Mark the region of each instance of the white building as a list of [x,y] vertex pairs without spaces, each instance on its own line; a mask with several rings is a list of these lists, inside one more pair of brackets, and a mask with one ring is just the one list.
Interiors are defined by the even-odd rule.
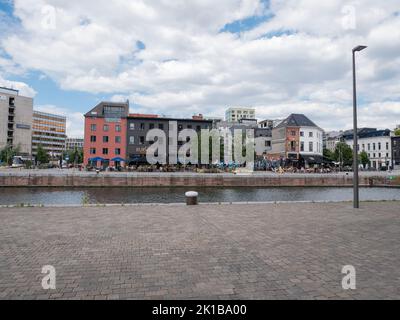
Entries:
[[228,122],[236,122],[240,120],[241,119],[255,119],[255,110],[256,109],[252,108],[234,107],[227,109],[225,116],[225,120]]
[[65,142],[65,150],[72,150],[79,149],[83,149],[84,139],[82,138],[67,138]]
[[303,114],[292,114],[276,127],[272,129],[272,149],[269,153],[268,156],[270,160],[277,160],[284,159],[293,164],[299,166],[307,166],[315,164],[321,164],[324,162],[323,155],[323,130]]
[[19,91],[12,89],[0,87],[0,149],[2,149],[8,145],[14,148],[18,148],[21,156],[29,157],[31,153],[32,117],[33,109],[33,99],[19,95]]
[[[391,131],[387,129],[385,130],[370,129],[362,131],[360,129],[358,136],[358,152],[360,153],[364,151],[368,154],[370,161],[369,168],[373,168],[379,170],[383,168],[389,168],[392,164],[392,146]],[[346,143],[353,149],[353,133],[343,136]]]

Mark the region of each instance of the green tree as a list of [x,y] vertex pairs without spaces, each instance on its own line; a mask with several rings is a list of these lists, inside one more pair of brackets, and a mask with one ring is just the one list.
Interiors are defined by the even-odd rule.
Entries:
[[333,151],[332,153],[332,151],[328,149],[324,149],[323,152],[323,156],[327,159],[331,161],[334,161],[335,160],[334,153]]
[[394,132],[395,136],[400,136],[400,128],[396,128],[398,129],[394,129],[396,130]]
[[366,167],[370,162],[370,161],[369,157],[367,153],[368,152],[362,151],[359,156],[359,160],[361,164],[362,164],[365,169]]
[[63,154],[63,159],[66,159],[68,156],[68,161],[66,161],[70,164],[79,164],[83,163],[83,149],[79,148],[73,148],[75,149],[64,151]]
[[1,162],[3,162],[9,165],[12,165],[13,161],[13,157],[19,154],[20,152],[20,148],[19,146],[15,147],[15,148],[10,145],[8,145],[0,151],[0,158]]
[[350,146],[343,142],[341,142],[337,144],[334,154],[334,159],[336,162],[340,162],[342,165],[347,166],[351,166],[353,161],[353,151]]
[[37,149],[36,160],[38,162],[41,164],[45,164],[49,163],[50,158],[49,155],[45,149],[44,149],[42,145],[38,145]]

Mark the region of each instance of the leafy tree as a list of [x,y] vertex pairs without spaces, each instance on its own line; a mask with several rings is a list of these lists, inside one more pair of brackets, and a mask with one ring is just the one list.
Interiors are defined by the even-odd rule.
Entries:
[[342,165],[347,166],[351,166],[353,161],[353,151],[350,146],[343,142],[341,142],[337,144],[334,154],[334,160],[341,163]]
[[73,148],[75,149],[64,151],[63,154],[63,158],[64,160],[67,156],[68,157],[68,161],[66,161],[70,164],[79,164],[83,163],[83,149],[79,148]]
[[9,165],[12,165],[13,161],[13,157],[19,154],[20,152],[20,148],[19,146],[15,147],[15,148],[10,145],[8,145],[0,151],[0,158],[1,162],[3,162]]
[[332,161],[336,160],[335,159],[334,152],[332,152],[332,151],[328,149],[324,149],[323,152],[323,156],[329,160]]
[[395,136],[400,136],[400,128],[396,128],[398,129],[394,129],[396,130],[394,132]]
[[362,151],[359,156],[359,160],[361,164],[362,164],[364,168],[370,163],[370,160],[368,155],[367,152],[363,151]]
[[36,160],[38,162],[41,164],[45,164],[49,163],[50,158],[49,155],[45,149],[44,149],[42,145],[38,145],[37,149]]

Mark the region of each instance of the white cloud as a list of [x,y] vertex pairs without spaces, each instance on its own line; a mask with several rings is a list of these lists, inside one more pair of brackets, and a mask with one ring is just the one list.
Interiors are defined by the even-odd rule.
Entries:
[[24,96],[33,98],[36,94],[37,92],[31,87],[27,84],[22,82],[16,81],[10,81],[3,78],[0,73],[0,87],[4,87],[19,90],[19,93]]
[[[377,117],[380,127],[392,126],[400,98],[400,74],[396,71],[400,66],[400,21],[398,0],[379,2],[371,0],[340,1],[272,0],[268,11],[259,0],[233,0],[157,1],[89,0],[85,1],[15,0],[15,14],[23,23],[18,31],[2,38],[0,45],[12,59],[0,58],[0,69],[17,65],[26,70],[38,70],[54,80],[64,89],[110,94],[116,99],[130,99],[137,111],[143,112],[190,116],[195,113],[222,115],[225,108],[231,105],[256,106],[259,117],[284,117],[290,112],[305,112],[321,126],[330,129],[351,126],[351,49],[357,44],[366,44],[370,47],[357,56],[360,101],[366,101],[363,109],[367,112],[385,112]],[[227,24],[266,12],[273,14],[273,18],[249,31],[236,34],[219,32]],[[48,17],[49,11],[42,12],[45,5],[54,5],[55,17]],[[360,113],[361,123],[371,124],[370,117]],[[290,30],[290,34],[272,36],[273,32]],[[138,41],[144,43],[144,50],[137,45]],[[48,25],[53,20],[55,29]]]

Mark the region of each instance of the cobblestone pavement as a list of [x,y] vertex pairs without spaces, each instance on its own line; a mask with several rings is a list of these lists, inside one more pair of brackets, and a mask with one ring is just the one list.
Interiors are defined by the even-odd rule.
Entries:
[[[351,203],[319,204],[297,204],[205,205],[190,207],[176,205],[162,206],[135,206],[76,208],[0,208],[0,299],[287,299],[400,299],[400,202],[362,203],[362,209],[356,211],[351,208]],[[356,269],[357,290],[342,290],[342,268],[346,265],[353,265]],[[54,265],[57,273],[55,290],[42,290],[41,283],[44,276],[41,272],[43,265]]]

